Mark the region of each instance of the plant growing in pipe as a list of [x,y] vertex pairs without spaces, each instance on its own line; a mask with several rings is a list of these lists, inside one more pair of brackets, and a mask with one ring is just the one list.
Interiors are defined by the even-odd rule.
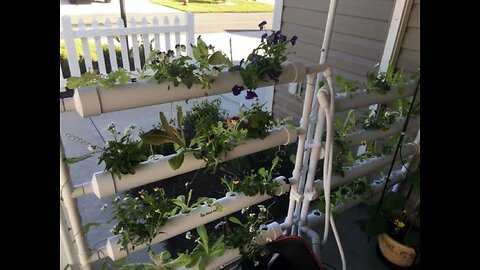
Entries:
[[[225,243],[227,248],[238,248],[243,260],[253,260],[255,261],[261,250],[261,248],[257,243],[257,239],[262,229],[267,227],[263,225],[274,219],[270,215],[268,208],[260,204],[256,206],[248,207],[241,210],[241,214],[240,219],[234,216],[230,216],[228,219],[229,222],[223,221],[217,224],[215,228],[222,231],[225,236]],[[267,239],[267,243],[273,240],[271,239]]]
[[341,74],[340,74],[336,76],[336,81],[340,88],[338,92],[343,93],[350,93],[354,92],[358,89],[360,84],[359,82],[355,80],[351,81],[346,81],[344,78]]
[[405,85],[405,81],[403,72],[403,68],[396,72],[395,71],[395,66],[390,62],[387,68],[387,71],[383,72],[378,71],[379,66],[378,64],[374,67],[372,71],[367,71],[367,81],[366,88],[367,92],[375,91],[381,94],[384,94],[391,90],[392,86],[396,85],[399,93],[401,93]]
[[91,153],[72,158],[66,159],[67,164],[72,164],[93,156],[98,153],[98,164],[105,162],[105,171],[108,171],[115,175],[120,179],[121,179],[122,174],[135,174],[135,167],[142,162],[147,160],[150,152],[149,147],[140,140],[136,140],[134,135],[135,125],[130,125],[124,130],[123,134],[119,139],[118,136],[122,134],[117,129],[115,123],[112,122],[107,129],[109,133],[113,136],[113,140],[108,140],[105,147],[93,145],[78,137],[68,134],[66,135],[75,141],[88,146],[87,147],[91,152]]
[[262,195],[267,194],[270,196],[275,196],[276,189],[281,185],[273,179],[274,170],[278,167],[278,163],[281,161],[279,156],[274,156],[276,157],[272,160],[271,167],[267,169],[264,167],[259,168],[257,171],[253,171],[245,175],[238,185],[238,191],[243,193],[248,196],[254,196],[258,194]]
[[88,86],[95,86],[99,85],[104,87],[106,89],[110,88],[116,84],[124,84],[131,81],[131,73],[123,68],[119,68],[119,69],[108,74],[107,75],[101,74],[96,70],[92,71],[88,71],[79,77],[74,76],[67,78],[67,88],[71,89],[75,89],[79,87]]
[[173,259],[169,251],[162,251],[161,253],[157,254],[151,251],[148,252],[150,258],[154,263],[132,263],[121,266],[119,270],[173,270],[184,266],[190,262],[191,258],[187,254],[179,253],[177,258]]
[[[282,72],[282,68],[281,64],[287,60],[287,56],[291,51],[297,40],[297,35],[289,39],[279,31],[274,31],[269,35],[265,32],[261,38],[261,43],[250,53],[246,59],[242,59],[239,64],[230,68],[229,71],[239,71],[243,81],[243,85],[236,85],[231,88],[234,95],[239,95],[243,90],[247,89],[246,99],[251,99],[258,96],[257,95],[254,90],[258,87],[259,82],[271,80],[278,82],[278,78]],[[267,23],[265,20],[258,25],[261,31]],[[287,51],[287,47],[290,43],[292,47]]]
[[130,244],[133,251],[136,246],[145,245],[149,246],[154,237],[161,233],[160,229],[166,222],[171,213],[174,206],[166,196],[164,190],[160,188],[154,188],[153,192],[150,193],[144,190],[139,191],[139,197],[134,197],[128,194],[123,199],[116,197],[111,204],[113,208],[113,218],[117,223],[111,230],[113,234],[122,236],[119,240],[123,250],[130,251]]
[[222,204],[215,203],[215,199],[206,197],[199,197],[196,202],[190,205],[193,189],[190,189],[189,193],[188,194],[186,198],[185,195],[180,195],[178,196],[174,199],[172,199],[172,203],[177,206],[172,210],[171,215],[172,216],[176,214],[180,211],[180,213],[184,214],[188,214],[191,210],[203,204],[205,204],[210,207],[211,207],[215,206],[216,210],[221,212],[223,209],[221,205]]
[[173,143],[177,153],[174,157],[170,158],[168,162],[172,169],[176,170],[183,164],[184,158],[185,153],[189,151],[186,144],[183,128],[183,112],[181,106],[177,106],[177,124],[180,130],[179,132],[174,126],[170,125],[166,117],[163,112],[160,112],[160,119],[161,127],[152,129],[140,135],[141,139],[145,142],[151,145],[162,145],[166,144]]
[[[220,257],[224,254],[225,250],[224,235],[220,235],[217,239],[210,239],[207,233],[207,231],[204,225],[200,225],[202,226],[195,228],[199,236],[195,241],[197,245],[189,255],[192,260],[184,267],[191,268],[198,263],[198,268],[201,270],[205,270],[205,266],[208,259],[214,257]],[[213,244],[209,244],[213,242]]]

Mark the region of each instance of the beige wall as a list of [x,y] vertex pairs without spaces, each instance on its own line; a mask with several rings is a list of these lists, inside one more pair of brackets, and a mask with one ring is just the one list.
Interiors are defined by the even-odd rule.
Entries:
[[[338,2],[327,62],[332,68],[334,76],[341,74],[348,80],[366,81],[365,76],[367,71],[372,69],[375,64],[380,63],[395,2],[394,0],[343,0]],[[289,37],[297,34],[298,40],[294,49],[296,53],[289,56],[289,61],[300,61],[307,65],[318,64],[330,0],[284,0],[281,29],[283,33]],[[419,43],[419,20],[420,0],[415,0],[411,10],[411,14],[398,57],[398,66],[404,66],[406,71],[415,72],[419,63],[420,48]],[[275,117],[282,117],[286,115],[292,115],[297,121],[301,115],[303,100],[288,93],[286,85],[276,86],[273,108]]]

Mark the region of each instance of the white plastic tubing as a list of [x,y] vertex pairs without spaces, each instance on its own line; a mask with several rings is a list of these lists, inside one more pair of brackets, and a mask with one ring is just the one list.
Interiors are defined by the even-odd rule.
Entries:
[[[216,200],[216,203],[221,204],[223,208],[222,212],[217,212],[215,208],[203,205],[193,210],[187,214],[179,214],[169,218],[165,225],[162,228],[163,233],[155,237],[152,241],[153,244],[163,241],[180,234],[186,232],[199,226],[210,222],[240,210],[248,206],[256,204],[271,198],[269,195],[258,195],[250,197],[242,193],[239,193],[234,196],[227,196]],[[118,242],[120,236],[115,236],[107,239],[107,243],[105,248],[102,248],[100,253],[106,253],[111,259],[116,260],[126,256],[128,254],[124,251],[121,251]],[[281,176],[274,179],[282,185],[277,190],[276,195],[281,195],[289,191],[290,185],[285,182],[285,177]],[[279,226],[270,225],[268,234],[272,240],[282,235],[281,232],[280,225],[276,224]],[[147,246],[141,246],[136,248],[139,249],[145,248]]]
[[[178,170],[173,170],[167,161],[177,154],[167,156],[154,160],[150,160],[142,163],[137,166],[134,174],[122,175],[121,179],[109,172],[98,172],[93,175],[92,181],[75,187],[72,197],[79,197],[93,192],[99,198],[107,197],[119,192],[125,191],[133,188],[192,171],[204,167],[206,163],[202,160],[197,159],[191,154],[186,154],[182,165]],[[224,160],[229,160],[274,147],[283,144],[288,144],[296,142],[298,135],[297,129],[285,127],[281,129],[273,131],[264,139],[246,139],[243,144],[236,147],[231,151],[227,153]]]
[[[75,110],[83,117],[98,115],[102,113],[128,109],[158,104],[220,94],[231,92],[233,85],[242,85],[243,82],[239,72],[221,72],[215,79],[210,88],[202,89],[195,84],[190,90],[183,83],[177,87],[171,86],[171,82],[165,82],[158,84],[157,82],[139,83],[135,83],[120,85],[116,85],[111,88],[106,90],[102,87],[85,87],[75,90],[74,99]],[[301,81],[305,76],[306,67],[301,63],[285,62],[282,66],[282,72],[278,79],[279,84]],[[259,87],[274,85],[274,81],[271,80],[267,82],[260,82]],[[64,106],[63,111],[73,106]],[[70,101],[66,102],[70,105]]]

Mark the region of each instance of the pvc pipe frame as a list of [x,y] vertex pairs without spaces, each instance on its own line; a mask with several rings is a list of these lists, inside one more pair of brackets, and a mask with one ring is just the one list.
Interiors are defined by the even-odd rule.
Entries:
[[[149,160],[138,165],[135,174],[122,175],[121,179],[109,172],[98,172],[93,175],[92,181],[76,186],[72,194],[75,197],[82,196],[93,192],[98,198],[102,198],[140,186],[199,169],[205,166],[205,162],[196,158],[188,152],[181,167],[177,170],[173,170],[167,161],[177,154],[162,157],[157,160]],[[226,153],[224,161],[233,159],[277,146],[282,144],[286,145],[296,141],[298,136],[298,132],[296,128],[289,128],[285,127],[278,130],[272,131],[265,139],[246,139],[243,144],[236,147],[231,151]]]
[[[195,228],[199,226],[210,222],[240,210],[248,206],[259,203],[272,197],[268,195],[258,195],[250,197],[242,193],[237,193],[237,195],[224,197],[216,200],[216,203],[221,204],[223,208],[223,212],[217,212],[215,208],[203,205],[194,209],[189,214],[178,214],[169,218],[167,222],[162,227],[163,233],[156,236],[151,243],[155,244]],[[121,246],[117,243],[121,236],[117,235],[107,239],[106,247],[100,249],[99,257],[106,253],[113,260],[117,260],[127,255],[126,251],[120,250]],[[277,190],[276,195],[279,196],[289,191],[290,185],[286,183],[284,176],[274,178],[278,182],[282,185]],[[281,232],[280,225],[277,226],[273,225],[267,226],[270,232],[263,234],[267,237],[274,239],[281,236]],[[147,245],[135,247],[137,250],[145,248]]]
[[[85,87],[75,90],[74,97],[75,110],[83,117],[98,115],[102,113],[128,109],[158,104],[226,93],[229,93],[234,85],[242,85],[243,81],[239,72],[221,72],[215,79],[210,89],[201,89],[198,85],[194,85],[191,90],[182,84],[177,87],[170,87],[171,82],[165,82],[158,84],[157,82],[135,83],[114,86],[110,89],[106,90],[102,87]],[[278,84],[301,81],[305,76],[306,69],[303,63],[298,63],[286,62],[282,64],[282,72],[278,79]],[[276,83],[270,79],[267,83],[263,81],[259,83],[259,87],[270,86]]]
[[78,208],[76,199],[72,198],[70,195],[73,190],[72,182],[70,180],[70,175],[68,165],[64,162],[65,155],[63,145],[60,138],[60,189],[62,196],[64,204],[67,210],[67,214],[70,222],[76,243],[78,251],[78,256],[82,269],[88,270],[92,269],[89,258],[90,256],[90,252],[88,248],[88,244],[84,233],[82,233],[82,220]]

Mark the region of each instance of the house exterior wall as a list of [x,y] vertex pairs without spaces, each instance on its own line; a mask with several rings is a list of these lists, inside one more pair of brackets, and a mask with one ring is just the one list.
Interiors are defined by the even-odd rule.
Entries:
[[[333,75],[342,74],[346,80],[357,80],[364,83],[366,72],[372,69],[381,60],[395,3],[395,0],[338,0],[329,50],[326,63],[332,67]],[[295,54],[289,54],[289,61],[300,62],[309,65],[318,63],[324,34],[330,0],[283,0],[283,6],[281,28],[282,32],[289,37],[297,35],[298,39],[294,49]],[[407,72],[415,72],[419,63],[420,48],[419,43],[419,34],[420,0],[415,0],[412,8],[407,27],[398,56],[398,67],[404,66]],[[282,117],[291,114],[297,122],[301,115],[303,96],[294,96],[288,92],[288,85],[278,85],[275,91],[273,106],[274,117]]]

